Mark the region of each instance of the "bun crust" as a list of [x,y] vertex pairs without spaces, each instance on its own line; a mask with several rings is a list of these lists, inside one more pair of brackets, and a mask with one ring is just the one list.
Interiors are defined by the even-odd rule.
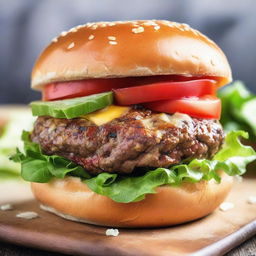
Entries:
[[162,186],[158,188],[156,194],[147,195],[145,199],[139,202],[124,204],[126,203],[117,203],[106,197],[95,193],[88,188],[86,184],[82,183],[79,178],[70,177],[59,180],[54,180],[50,183],[43,184],[41,183],[32,183],[32,190],[35,196],[42,204],[42,209],[52,212],[60,216],[71,220],[111,227],[155,227],[172,225],[186,222],[200,218],[207,215],[216,209],[224,200],[232,186],[233,178],[223,173],[221,173],[222,181],[219,185],[214,181],[203,181],[194,184],[190,183],[185,183],[179,187]]
[[168,21],[147,20],[143,21],[107,22],[90,23],[73,28],[67,32],[62,32],[59,37],[54,39],[50,44],[41,54],[37,60],[32,72],[32,88],[39,90],[45,85],[52,82],[56,82],[78,80],[94,78],[105,78],[139,76],[166,75],[176,74],[190,76],[212,76],[216,78],[219,86],[225,85],[232,80],[230,66],[224,54],[216,44],[198,31],[191,28],[187,25]]

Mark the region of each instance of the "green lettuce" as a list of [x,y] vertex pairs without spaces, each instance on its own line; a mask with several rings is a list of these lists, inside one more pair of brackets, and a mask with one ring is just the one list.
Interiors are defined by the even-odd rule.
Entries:
[[252,94],[245,86],[241,81],[237,81],[230,85],[225,87],[219,91],[218,95],[222,102],[222,113],[221,122],[223,126],[226,131],[237,130],[245,130],[249,132],[251,140],[256,141],[256,95]]
[[80,166],[62,157],[54,155],[48,156],[43,154],[39,145],[30,141],[29,132],[23,132],[22,139],[24,142],[24,153],[18,150],[16,154],[11,157],[13,161],[21,163],[21,175],[25,181],[46,183],[55,178],[61,179],[69,175],[79,177],[86,183],[91,190],[97,193],[108,197],[117,202],[128,203],[143,200],[147,194],[151,194],[156,193],[156,188],[162,185],[178,186],[183,182],[190,182],[194,183],[203,180],[209,180],[213,179],[217,182],[221,181],[219,174],[219,170],[224,170],[229,176],[242,175],[246,170],[246,165],[250,162],[256,159],[256,153],[251,147],[241,144],[239,137],[248,138],[248,133],[241,131],[232,131],[227,134],[225,143],[222,148],[215,156],[212,160],[202,159],[196,159],[173,166],[168,169],[164,168],[159,168],[149,171],[143,175],[139,176],[124,176],[116,174],[102,173],[93,177]]
[[24,180],[32,182],[45,183],[49,182],[53,177],[60,178],[64,178],[67,174],[84,178],[89,178],[90,176],[85,172],[83,168],[68,160],[62,157],[54,155],[48,156],[43,154],[39,145],[30,141],[29,132],[23,132],[22,137],[23,142],[24,140],[24,154],[18,148],[15,155],[9,158],[15,162],[21,162],[21,175]]

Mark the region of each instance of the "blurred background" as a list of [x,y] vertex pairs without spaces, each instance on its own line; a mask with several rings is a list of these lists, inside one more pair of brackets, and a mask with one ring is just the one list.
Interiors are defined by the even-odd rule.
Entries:
[[246,83],[250,90],[256,92],[255,80],[256,74],[256,4],[256,0],[214,0],[178,0],[131,0],[127,1],[109,0],[43,0],[39,1],[31,0],[0,0],[0,86],[1,90],[0,97],[0,104],[23,103],[27,104],[32,100],[39,99],[41,94],[30,90],[30,73],[34,62],[41,51],[52,39],[62,31],[83,23],[94,21],[106,21],[140,19],[164,19],[187,23],[204,33],[216,42],[226,54],[231,64],[234,78],[242,80]]

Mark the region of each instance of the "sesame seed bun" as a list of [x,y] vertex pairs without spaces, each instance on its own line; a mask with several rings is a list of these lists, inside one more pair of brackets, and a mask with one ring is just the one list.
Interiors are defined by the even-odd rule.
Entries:
[[32,88],[41,90],[47,83],[95,78],[104,78],[159,75],[169,75],[174,74],[190,76],[211,76],[215,77],[219,86],[225,85],[232,80],[231,70],[227,60],[224,54],[218,46],[211,40],[196,30],[192,29],[188,25],[167,21],[148,20],[144,21],[106,22],[94,23],[90,23],[73,28],[67,32],[62,32],[59,37],[53,39],[49,46],[43,51],[37,60],[32,72]]
[[173,225],[190,221],[206,216],[217,208],[224,200],[231,188],[233,180],[233,178],[221,172],[222,180],[218,185],[214,180],[208,181],[202,181],[198,183],[185,183],[179,187],[163,186],[157,188],[156,193],[147,195],[145,199],[141,201],[133,203],[117,203],[106,197],[95,193],[88,188],[86,184],[82,183],[79,178],[71,177],[59,180],[54,180],[48,184],[36,183],[32,183],[32,190],[35,196],[42,204],[42,209],[49,211],[70,220],[106,226],[117,227],[152,227]]

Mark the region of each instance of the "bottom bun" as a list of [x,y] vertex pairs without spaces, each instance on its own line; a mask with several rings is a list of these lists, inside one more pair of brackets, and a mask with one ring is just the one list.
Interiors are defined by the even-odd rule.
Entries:
[[213,211],[222,203],[232,187],[233,178],[221,172],[222,180],[218,185],[214,180],[208,181],[202,181],[198,183],[184,183],[180,187],[162,186],[156,189],[157,193],[147,195],[145,199],[139,202],[129,203],[119,203],[115,202],[109,198],[95,193],[89,189],[87,185],[81,182],[79,178],[70,177],[59,180],[54,180],[49,183],[32,183],[32,190],[35,196],[42,204],[41,208],[73,221],[77,221],[104,226],[119,227],[153,227],[166,226],[183,223],[203,217],[207,215]]

